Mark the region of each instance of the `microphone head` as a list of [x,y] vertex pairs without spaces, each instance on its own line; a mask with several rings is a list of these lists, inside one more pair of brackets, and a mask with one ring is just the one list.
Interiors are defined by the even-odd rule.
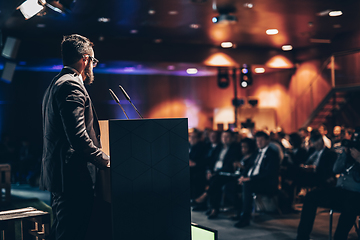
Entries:
[[119,87],[123,93],[125,97],[129,102],[130,100],[130,98],[124,89],[120,84]]
[[118,103],[120,103],[119,100],[115,94],[110,88],[109,90],[110,94],[114,100]]

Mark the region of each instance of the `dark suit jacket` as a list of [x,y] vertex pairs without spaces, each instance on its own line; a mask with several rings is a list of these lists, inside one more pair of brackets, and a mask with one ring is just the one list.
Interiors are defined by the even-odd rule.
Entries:
[[96,170],[94,166],[105,168],[109,158],[106,154],[101,151],[99,124],[93,108],[91,100],[83,83],[79,77],[70,69],[64,68],[52,81],[45,93],[43,100],[42,112],[43,116],[43,147],[42,166],[40,180],[40,189],[47,190],[51,192],[69,192],[84,188],[92,188],[95,180]]
[[[219,172],[226,172],[233,173],[235,169],[234,168],[233,163],[236,161],[240,161],[241,157],[239,144],[233,143],[229,146],[229,148],[223,159],[223,165]],[[220,154],[223,149],[222,144],[221,147],[215,149],[212,156],[209,160],[208,170],[210,170],[213,174],[214,172],[214,168],[216,163],[219,159]]]
[[316,169],[316,173],[319,183],[322,184],[328,185],[329,184],[325,181],[332,177],[336,177],[333,171],[333,167],[335,162],[337,158],[337,156],[336,152],[325,147],[324,151],[323,152],[320,157],[318,165]]
[[[260,166],[259,173],[256,175],[250,177],[250,181],[257,182],[259,182],[259,184],[263,184],[268,186],[272,188],[277,188],[280,164],[280,160],[278,152],[277,152],[270,147],[269,146],[265,153]],[[250,168],[254,167],[256,156],[254,159],[254,163],[248,165],[248,169],[243,172],[248,172]],[[247,177],[247,174],[246,176],[243,177]]]

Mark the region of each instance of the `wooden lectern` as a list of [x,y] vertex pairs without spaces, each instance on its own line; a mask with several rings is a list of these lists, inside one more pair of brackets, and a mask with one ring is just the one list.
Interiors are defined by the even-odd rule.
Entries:
[[100,122],[103,150],[111,156],[111,165],[110,170],[102,171],[101,183],[102,187],[102,194],[105,201],[111,202],[112,222],[112,239],[174,240],[191,240],[191,234],[189,166],[188,126],[186,117],[176,119],[148,119],[126,120],[112,120]]

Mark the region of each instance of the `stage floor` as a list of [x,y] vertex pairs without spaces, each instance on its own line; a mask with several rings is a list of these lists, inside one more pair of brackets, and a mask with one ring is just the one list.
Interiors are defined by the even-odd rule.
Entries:
[[[238,229],[232,226],[236,223],[230,220],[228,212],[222,212],[217,220],[208,220],[204,212],[191,212],[191,218],[192,222],[218,230],[219,240],[265,240],[286,240],[295,239],[300,216],[300,213],[277,215],[279,214],[257,213],[251,222],[251,225],[242,229]],[[50,193],[39,190],[37,187],[31,187],[27,184],[19,185],[13,184],[11,191],[12,199],[16,200],[23,199],[37,198],[48,205],[50,205]],[[315,240],[328,240],[329,218],[329,213],[324,209],[318,209],[318,213],[315,222],[313,231],[311,238]],[[353,240],[358,239],[354,227],[349,234],[349,240]],[[334,232],[339,214],[334,212],[333,230]]]

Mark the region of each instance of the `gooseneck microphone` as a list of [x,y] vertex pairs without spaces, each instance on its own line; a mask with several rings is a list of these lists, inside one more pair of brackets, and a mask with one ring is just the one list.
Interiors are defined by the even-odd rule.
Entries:
[[129,119],[129,118],[126,113],[122,106],[121,106],[120,102],[118,98],[115,94],[110,88],[109,90],[110,94],[115,101],[121,108],[127,119]]
[[119,87],[123,93],[125,97],[133,107],[140,117],[141,118],[143,119],[143,117],[131,101],[129,96],[121,85],[119,85]]

